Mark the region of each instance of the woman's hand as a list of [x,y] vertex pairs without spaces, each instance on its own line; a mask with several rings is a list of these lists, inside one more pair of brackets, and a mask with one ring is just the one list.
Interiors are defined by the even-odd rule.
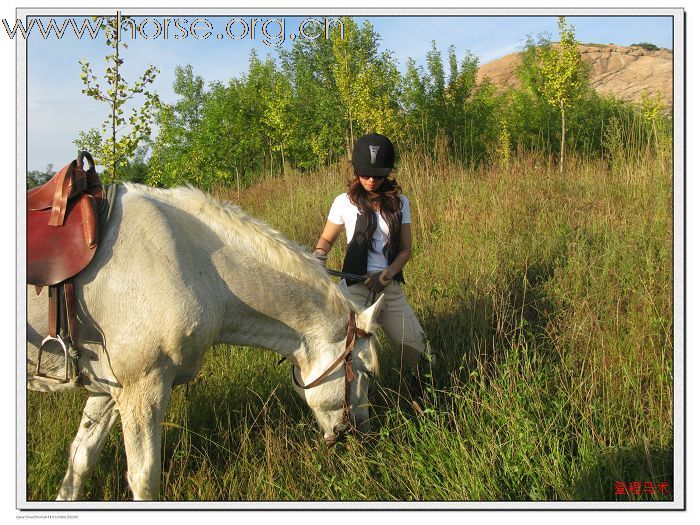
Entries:
[[391,283],[391,279],[387,278],[387,271],[386,269],[381,272],[377,272],[368,274],[367,278],[364,282],[367,288],[371,291],[376,293],[380,293],[385,289],[387,285]]
[[328,256],[326,251],[320,248],[317,248],[312,254],[316,259],[320,261],[323,266],[325,267],[327,266],[327,262]]

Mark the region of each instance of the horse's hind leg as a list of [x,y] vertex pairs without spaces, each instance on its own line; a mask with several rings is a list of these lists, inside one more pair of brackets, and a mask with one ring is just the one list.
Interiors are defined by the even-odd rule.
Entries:
[[115,403],[111,396],[102,394],[92,394],[88,399],[85,407],[79,429],[71,446],[68,469],[61,485],[58,495],[57,500],[75,500],[81,497],[86,479],[97,460],[117,417],[117,413],[114,409]]
[[121,417],[128,467],[127,478],[135,500],[158,500],[160,486],[162,425],[170,395],[170,384],[163,382],[146,384],[142,383],[125,387],[117,399],[117,406]]

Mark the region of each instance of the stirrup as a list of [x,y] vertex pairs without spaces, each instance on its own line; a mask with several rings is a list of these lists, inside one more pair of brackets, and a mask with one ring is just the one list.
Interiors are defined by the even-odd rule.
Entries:
[[[48,335],[42,342],[39,348],[37,359],[36,369],[34,375],[46,379],[56,381],[60,384],[69,383],[69,353],[68,348],[62,338],[58,335],[55,337]],[[60,377],[41,372],[41,360],[44,346],[51,341],[57,341],[64,353],[64,377]]]

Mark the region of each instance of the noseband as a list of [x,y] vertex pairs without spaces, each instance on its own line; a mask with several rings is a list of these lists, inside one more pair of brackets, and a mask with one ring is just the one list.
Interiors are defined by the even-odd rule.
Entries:
[[345,365],[345,377],[344,394],[343,417],[343,422],[350,423],[350,389],[351,383],[355,378],[352,362],[352,354],[357,338],[369,335],[372,335],[356,327],[356,316],[354,312],[350,312],[349,317],[345,347],[344,351],[318,378],[306,385],[302,385],[297,379],[293,369],[292,377],[296,385],[303,389],[310,389],[317,386],[332,373],[342,361]]

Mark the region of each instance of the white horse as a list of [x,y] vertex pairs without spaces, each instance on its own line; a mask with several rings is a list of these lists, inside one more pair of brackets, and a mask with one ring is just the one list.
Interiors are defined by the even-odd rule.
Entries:
[[[39,296],[28,286],[28,388],[44,391],[83,387],[90,391],[78,432],[71,446],[67,472],[58,493],[58,500],[79,499],[88,476],[118,415],[121,419],[128,466],[128,482],[135,500],[151,500],[159,498],[162,425],[172,387],[192,380],[201,368],[205,350],[217,343],[257,346],[277,351],[294,365],[297,379],[307,386],[327,370],[345,350],[349,316],[358,308],[337,288],[314,258],[261,222],[243,213],[237,206],[217,201],[194,188],[159,190],[137,185],[120,186],[110,220],[93,261],[75,280],[80,330],[79,353],[80,384],[56,385],[31,375],[41,338],[48,333],[46,291]],[[305,390],[294,386],[311,408],[328,443],[338,439],[351,425],[363,429],[368,421],[367,390],[371,376],[377,374],[377,359],[372,336],[358,337],[352,355],[355,377],[349,385],[349,414],[345,409],[345,375],[342,362],[316,387]],[[371,333],[381,306],[382,300],[356,315],[357,328]],[[46,356],[41,362],[60,370],[64,361]]]

